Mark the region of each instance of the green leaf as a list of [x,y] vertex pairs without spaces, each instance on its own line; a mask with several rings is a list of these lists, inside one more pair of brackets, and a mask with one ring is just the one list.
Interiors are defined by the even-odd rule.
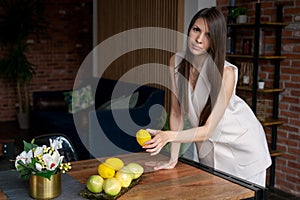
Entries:
[[35,172],[39,171],[35,168],[37,167],[35,166],[37,162],[35,158],[32,157],[31,159],[31,163],[28,163],[27,165],[29,169],[30,167],[31,171]]
[[20,177],[24,180],[28,179],[30,177],[31,173],[32,172],[28,169],[25,170],[21,171],[20,172]]
[[20,171],[20,177],[25,180],[26,179],[28,179],[31,174],[31,172],[32,170],[25,165],[22,160],[20,160],[16,163],[20,164],[18,166],[18,171]]
[[27,152],[28,152],[33,149],[39,146],[37,145],[32,143],[28,143],[25,141],[23,141],[24,145],[24,151]]
[[40,176],[46,178],[50,180],[51,176],[55,174],[56,174],[57,171],[56,170],[52,171],[47,170],[47,171],[36,172],[35,174],[38,176]]

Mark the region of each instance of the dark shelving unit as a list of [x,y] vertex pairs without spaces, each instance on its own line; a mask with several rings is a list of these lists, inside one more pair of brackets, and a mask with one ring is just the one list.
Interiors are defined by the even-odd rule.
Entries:
[[[261,4],[256,2],[255,13],[255,22],[242,24],[230,23],[227,24],[228,28],[230,28],[232,46],[231,53],[227,53],[227,57],[234,63],[236,62],[236,59],[243,60],[251,60],[253,65],[252,80],[252,86],[238,86],[237,89],[242,91],[251,92],[251,108],[256,115],[257,107],[258,94],[267,93],[272,94],[273,98],[272,115],[271,119],[266,119],[261,122],[264,127],[269,126],[271,127],[272,131],[271,133],[270,152],[272,160],[272,164],[270,168],[270,174],[269,187],[273,188],[275,180],[276,157],[280,156],[284,153],[277,150],[277,127],[285,122],[278,118],[278,114],[279,94],[284,90],[280,86],[280,62],[287,57],[281,55],[281,42],[282,30],[287,24],[283,23],[283,4],[276,4],[277,8],[277,18],[276,22],[261,22]],[[254,30],[253,54],[248,55],[244,55],[240,53],[235,53],[236,36],[238,29],[250,29]],[[274,74],[273,87],[271,88],[258,89],[257,84],[258,79],[259,75],[259,64],[261,60],[272,60],[274,64]],[[275,50],[274,55],[260,55],[259,51],[260,31],[264,28],[271,29],[275,31],[276,35],[276,39]]]

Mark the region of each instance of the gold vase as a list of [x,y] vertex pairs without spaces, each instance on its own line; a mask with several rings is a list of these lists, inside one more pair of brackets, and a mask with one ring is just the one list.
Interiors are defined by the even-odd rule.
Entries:
[[50,179],[50,180],[46,178],[39,176],[35,175],[31,175],[30,178],[30,196],[35,199],[52,199],[59,196],[61,193],[61,173],[57,173],[59,174],[52,175]]

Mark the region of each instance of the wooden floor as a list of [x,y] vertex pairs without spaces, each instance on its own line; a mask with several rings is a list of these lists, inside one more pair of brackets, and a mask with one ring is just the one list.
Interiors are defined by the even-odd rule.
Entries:
[[[23,149],[23,140],[29,141],[32,139],[33,135],[31,131],[32,130],[19,130],[17,122],[0,122],[0,140],[3,139],[14,139],[15,141],[14,145],[15,149],[14,150],[14,155],[16,155],[12,158],[11,158],[0,156],[0,170],[7,170],[14,169],[14,164],[13,160],[15,156],[20,153]],[[268,190],[268,199],[271,200],[300,200],[300,198],[276,189],[272,190]]]

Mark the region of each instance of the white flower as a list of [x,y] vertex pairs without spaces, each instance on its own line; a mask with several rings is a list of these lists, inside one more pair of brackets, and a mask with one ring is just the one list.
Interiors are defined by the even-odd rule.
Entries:
[[59,152],[56,150],[55,150],[52,155],[48,154],[44,154],[43,156],[44,164],[46,165],[46,169],[51,171],[55,170],[62,161],[63,160],[63,156],[60,156]]
[[26,155],[26,163],[25,161],[26,164],[31,163],[33,157],[33,153],[32,150],[29,150]]
[[47,147],[44,145],[41,147],[36,147],[34,151],[34,157],[38,157],[36,156],[41,155],[42,156],[43,155],[43,151],[44,147]]
[[[41,147],[36,145],[33,145],[24,141],[24,149],[30,149],[28,152],[24,151],[16,157],[15,166],[17,170],[21,172],[21,177],[24,179],[28,178],[32,174],[36,174],[46,178],[50,178],[54,174],[60,171],[67,171],[71,169],[70,164],[64,164],[62,163],[64,156],[61,156],[57,149],[62,148],[62,142],[61,138],[53,140],[49,139],[50,145],[48,148],[45,144]],[[62,166],[60,169],[60,164]]]
[[36,163],[35,166],[35,167],[38,171],[42,171],[42,165],[40,163]]
[[58,138],[54,140],[50,139],[49,138],[50,144],[50,146],[55,150],[63,148],[62,147],[62,142],[63,142],[59,136]]
[[31,163],[31,158],[33,157],[32,152],[32,150],[31,150],[28,152],[23,151],[20,155],[18,155],[16,159],[15,164],[16,169],[18,169],[19,164],[18,163],[19,160],[21,160],[25,165],[29,163]]

